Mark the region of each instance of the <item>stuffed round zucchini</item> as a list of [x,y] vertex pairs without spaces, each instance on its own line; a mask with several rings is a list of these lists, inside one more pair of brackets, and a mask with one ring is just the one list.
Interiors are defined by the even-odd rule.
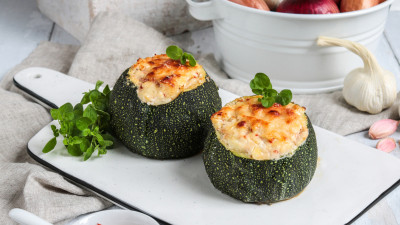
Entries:
[[213,185],[222,192],[244,202],[265,203],[269,204],[291,198],[300,193],[308,184],[311,180],[315,171],[317,162],[317,148],[316,137],[312,126],[305,112],[305,108],[292,103],[285,106],[276,103],[266,109],[259,100],[260,96],[249,96],[239,98],[229,103],[219,111],[212,115],[211,119],[214,128],[210,133],[206,141],[203,157],[206,171]]
[[110,99],[111,127],[115,136],[122,141],[124,145],[134,152],[150,158],[161,159],[170,159],[187,157],[198,153],[203,149],[205,138],[212,127],[210,117],[214,113],[221,108],[221,100],[218,94],[218,89],[214,82],[210,79],[201,65],[190,66],[189,63],[182,65],[180,61],[171,59],[166,54],[140,59],[131,67],[124,71],[114,86]]

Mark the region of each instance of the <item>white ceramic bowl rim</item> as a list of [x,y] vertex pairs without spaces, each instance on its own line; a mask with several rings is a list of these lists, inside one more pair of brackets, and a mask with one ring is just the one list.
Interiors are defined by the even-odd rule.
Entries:
[[72,223],[74,225],[79,225],[102,224],[110,224],[110,221],[112,221],[112,224],[126,224],[127,219],[133,223],[131,224],[154,225],[159,225],[159,223],[151,217],[143,213],[136,211],[121,209],[110,209],[108,210],[104,210],[89,214]]
[[358,16],[379,10],[386,7],[391,4],[392,4],[394,0],[387,0],[377,5],[370,8],[355,11],[349,12],[338,13],[330,14],[304,14],[284,13],[272,11],[266,11],[253,8],[240,5],[240,4],[235,3],[228,0],[218,0],[229,7],[233,7],[241,10],[256,14],[267,14],[271,16],[286,18],[302,19],[306,20],[319,19],[323,20],[326,19],[332,19],[352,17]]

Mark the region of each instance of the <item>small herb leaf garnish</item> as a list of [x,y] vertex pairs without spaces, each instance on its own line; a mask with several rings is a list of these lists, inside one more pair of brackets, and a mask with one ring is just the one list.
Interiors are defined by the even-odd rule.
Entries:
[[180,58],[181,58],[183,54],[183,50],[177,46],[171,45],[173,46],[169,46],[166,50],[166,52],[167,56],[171,58],[172,59],[176,60],[180,60]]
[[169,46],[166,50],[166,53],[168,57],[174,60],[179,60],[182,65],[186,65],[187,60],[189,61],[189,65],[193,67],[196,66],[197,63],[193,55],[189,53],[185,52],[180,48],[178,46],[172,45],[173,46]]
[[[106,133],[109,127],[110,116],[108,112],[109,103],[108,101],[111,91],[108,85],[104,88],[102,92],[99,89],[103,82],[99,81],[95,84],[95,89],[85,92],[81,102],[77,104],[73,107],[71,103],[67,103],[56,109],[52,109],[50,112],[53,119],[58,120],[60,127],[58,130],[55,125],[50,125],[54,136],[44,147],[42,152],[47,153],[54,149],[57,143],[57,137],[61,134],[63,137],[63,143],[66,147],[69,154],[75,156],[79,156],[84,155],[84,159],[85,161],[90,158],[94,151],[97,150],[99,155],[106,154],[107,150],[105,149],[112,147],[114,141],[112,136]],[[88,104],[85,109],[82,106]]]
[[250,83],[250,86],[253,92],[254,93],[258,95],[264,95],[263,91],[266,90],[271,89],[272,87],[269,77],[262,73],[257,73],[254,78]]
[[262,99],[261,97],[261,102],[263,106],[267,108],[268,107],[272,106],[275,102],[275,99],[272,97],[263,97]]
[[252,90],[253,93],[257,95],[262,95],[263,97],[259,99],[259,100],[263,106],[267,108],[272,106],[274,103],[278,103],[282,105],[286,105],[290,103],[292,99],[292,93],[289,89],[285,89],[278,93],[275,89],[272,89],[272,85],[268,76],[263,73],[257,73],[254,78],[250,82],[250,86]]
[[282,90],[279,94],[276,99],[276,102],[282,105],[286,105],[289,104],[292,98],[292,92],[290,90],[286,89]]
[[193,56],[193,55],[186,53],[184,54],[187,54],[187,57],[189,61],[189,65],[193,67],[196,66],[196,61],[194,57]]
[[45,153],[49,152],[55,148],[57,142],[56,137],[52,137],[54,138],[50,139],[50,141],[48,141],[48,142],[44,147],[42,151],[44,153]]

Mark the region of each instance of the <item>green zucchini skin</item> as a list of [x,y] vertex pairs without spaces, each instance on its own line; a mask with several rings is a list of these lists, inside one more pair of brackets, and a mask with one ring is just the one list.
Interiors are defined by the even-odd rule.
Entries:
[[309,134],[306,140],[296,151],[294,155],[277,160],[254,160],[236,156],[230,151],[225,148],[219,141],[213,128],[206,141],[203,158],[206,171],[211,181],[215,188],[228,195],[244,202],[261,203],[269,204],[292,198],[298,194],[308,185],[312,178],[316,168],[318,155],[317,150],[317,145],[315,133],[308,118],[308,124]]
[[205,140],[212,127],[210,116],[221,108],[221,100],[218,93],[218,88],[213,81],[209,78],[200,86],[193,90],[181,93],[176,99],[169,103],[157,106],[154,106],[141,102],[137,95],[137,88],[127,78],[128,69],[122,73],[114,86],[110,99],[111,128],[114,135],[129,149],[134,152],[149,158],[160,159],[172,159],[188,157],[198,153],[203,150]]

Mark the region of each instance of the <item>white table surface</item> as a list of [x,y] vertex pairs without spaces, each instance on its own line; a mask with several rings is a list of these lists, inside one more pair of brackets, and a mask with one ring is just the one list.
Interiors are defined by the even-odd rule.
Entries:
[[[36,1],[32,0],[0,0],[0,79],[12,68],[29,55],[41,41],[49,41],[58,43],[80,45],[79,41],[70,35],[61,28],[39,12],[36,6]],[[385,68],[391,71],[396,75],[398,91],[400,90],[400,0],[395,0],[391,9],[382,40],[380,49],[376,56],[381,65]],[[355,225],[400,225],[400,187],[398,187],[390,193],[364,214],[353,223]],[[213,32],[211,28],[176,36],[171,38],[181,43],[181,47],[196,54],[204,55],[212,53],[215,46],[213,45],[214,41]],[[346,137],[359,141],[370,146],[376,146],[376,141],[370,140],[364,131]],[[400,148],[398,147],[390,154],[400,158]],[[396,140],[400,140],[400,132],[396,132],[393,136]]]

